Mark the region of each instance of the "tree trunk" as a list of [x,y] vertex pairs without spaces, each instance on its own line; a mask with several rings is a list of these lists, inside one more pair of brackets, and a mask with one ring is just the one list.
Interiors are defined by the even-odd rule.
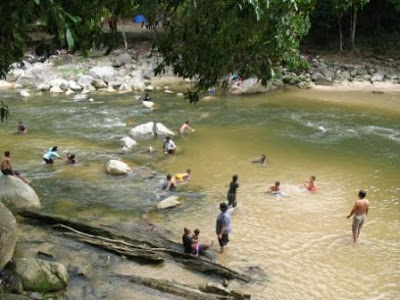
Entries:
[[182,264],[193,271],[207,274],[218,275],[224,278],[233,279],[238,279],[247,282],[251,282],[251,277],[228,268],[204,258],[198,258],[176,250],[182,246],[166,239],[160,234],[156,232],[138,228],[128,236],[117,234],[112,231],[60,216],[55,216],[33,211],[21,211],[19,215],[39,222],[40,224],[53,225],[52,228],[63,231],[69,237],[94,246],[120,255],[124,255],[131,259],[134,259],[149,263],[160,263],[166,259],[174,261]]
[[351,35],[351,46],[353,51],[356,50],[355,45],[355,39],[357,19],[357,10],[354,10],[353,20],[352,24]]
[[343,51],[343,38],[342,34],[341,21],[341,14],[338,18],[339,35],[339,47],[340,51]]

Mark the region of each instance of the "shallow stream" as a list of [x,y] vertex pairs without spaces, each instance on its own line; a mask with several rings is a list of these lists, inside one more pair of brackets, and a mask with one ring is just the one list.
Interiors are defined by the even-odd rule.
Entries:
[[[0,150],[11,150],[13,166],[32,180],[31,184],[40,196],[44,211],[124,228],[131,224],[145,220],[170,231],[168,238],[179,241],[184,227],[200,228],[202,240],[216,240],[214,229],[219,203],[225,200],[227,187],[233,174],[239,174],[238,206],[233,215],[233,231],[227,252],[222,256],[216,254],[218,262],[240,270],[255,269],[255,280],[249,284],[234,283],[230,286],[252,294],[254,299],[394,299],[400,296],[400,176],[400,93],[373,94],[369,92],[335,92],[308,90],[294,90],[264,95],[241,97],[222,96],[213,101],[203,101],[193,106],[175,96],[157,92],[152,95],[159,108],[154,111],[145,110],[130,94],[115,95],[105,94],[94,95],[94,102],[74,102],[71,96],[37,96],[24,100],[12,93],[1,91],[0,98],[10,106],[11,119],[0,126]],[[64,299],[165,299],[165,295],[134,289],[129,284],[113,281],[114,289],[107,287],[105,277],[112,273],[134,274],[169,279],[183,283],[194,284],[206,281],[206,277],[187,271],[173,264],[151,267],[112,257],[60,238],[46,246],[46,233],[29,225],[21,225],[22,248],[46,247],[59,250],[58,260],[70,267],[92,263],[95,270],[88,286],[87,281],[73,278]],[[120,140],[135,125],[150,121],[159,121],[176,131],[186,119],[191,120],[195,133],[174,139],[179,149],[175,157],[163,157],[160,139],[141,141],[137,149],[130,152],[122,152]],[[190,183],[181,185],[176,193],[182,200],[182,205],[171,210],[160,212],[151,211],[157,202],[156,193],[165,174],[182,172],[191,167],[194,176]],[[371,205],[370,213],[356,245],[351,241],[351,221],[346,219],[361,188],[366,189]],[[75,152],[78,163],[74,167],[57,160],[54,167],[45,166],[41,158],[45,150],[56,144],[62,157],[68,152]],[[135,172],[127,177],[116,177],[105,174],[105,162],[112,158],[120,158],[132,166]],[[311,175],[317,176],[318,192],[311,194],[301,189],[301,183]],[[288,197],[276,197],[264,193],[278,179]],[[24,136],[12,134],[19,119],[28,126],[28,134]],[[250,163],[265,152],[269,161],[265,167]],[[159,150],[150,156],[145,151],[150,145]],[[150,170],[158,171],[156,178],[145,179]]]

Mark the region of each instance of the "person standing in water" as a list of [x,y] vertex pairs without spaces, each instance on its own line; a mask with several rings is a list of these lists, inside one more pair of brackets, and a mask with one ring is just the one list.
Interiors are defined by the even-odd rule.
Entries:
[[17,127],[17,134],[26,134],[27,132],[27,128],[23,123],[22,121],[19,121]]
[[186,131],[195,132],[195,128],[194,130],[190,125],[189,126],[190,122],[188,119],[184,124],[181,125],[183,126],[181,126],[179,131],[182,136],[185,132]]
[[316,181],[316,177],[315,176],[311,176],[309,180],[304,182],[303,186],[309,191],[312,192],[316,192],[317,190],[317,186],[315,182]]
[[12,168],[11,163],[10,152],[8,151],[6,151],[2,160],[1,161],[0,166],[2,174],[6,176],[13,176],[17,177],[26,183],[27,183],[31,182],[27,179],[20,176],[20,173]]
[[58,155],[57,150],[57,146],[55,146],[51,148],[43,155],[43,160],[44,160],[46,164],[51,165],[54,163],[54,158],[59,158],[57,159],[64,160]]
[[228,205],[232,207],[236,207],[237,205],[236,197],[237,189],[239,188],[239,184],[237,183],[238,177],[238,175],[233,175],[232,180],[229,186],[229,189],[227,195]]
[[224,203],[220,203],[220,209],[221,213],[218,216],[216,222],[216,232],[220,246],[220,252],[223,253],[229,241],[229,235],[231,231],[231,218],[228,212],[228,208],[227,204],[223,202]]
[[368,213],[369,207],[369,202],[366,198],[365,200],[366,194],[365,190],[360,190],[358,195],[359,199],[354,204],[353,208],[347,218],[348,219],[353,215],[354,215],[353,219],[352,228],[353,239],[354,243],[356,242],[359,236],[360,232],[365,220]]

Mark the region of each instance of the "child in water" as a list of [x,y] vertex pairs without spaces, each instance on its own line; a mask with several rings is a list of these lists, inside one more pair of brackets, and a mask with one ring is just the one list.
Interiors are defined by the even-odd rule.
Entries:
[[315,182],[316,181],[316,177],[315,176],[311,176],[309,180],[304,182],[303,186],[309,191],[312,192],[316,192],[317,190],[317,186]]
[[267,161],[267,158],[265,154],[261,154],[261,157],[259,159],[251,161],[253,162],[251,163],[257,163],[263,166],[266,165]]
[[190,181],[191,179],[191,169],[187,169],[185,173],[179,173],[174,176],[177,181]]
[[76,162],[75,158],[75,154],[69,153],[67,155],[67,159],[66,163],[69,164],[75,164]]
[[272,186],[268,189],[267,193],[275,194],[280,192],[280,182],[278,181],[276,181],[274,186]]

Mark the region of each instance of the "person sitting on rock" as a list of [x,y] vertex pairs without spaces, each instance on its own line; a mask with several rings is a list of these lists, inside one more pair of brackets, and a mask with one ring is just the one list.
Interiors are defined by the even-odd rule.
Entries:
[[184,229],[184,233],[182,237],[182,241],[185,253],[190,254],[192,253],[192,239],[191,232],[189,228],[185,227]]
[[163,150],[166,155],[170,154],[174,154],[176,150],[176,146],[175,144],[169,136],[167,136],[164,141],[163,146]]
[[17,177],[26,183],[27,183],[31,182],[27,179],[20,176],[20,173],[12,168],[11,163],[10,152],[8,151],[7,150],[4,154],[4,156],[0,164],[1,171],[3,175],[7,176],[12,175],[10,176],[15,176]]
[[17,134],[26,134],[27,132],[27,128],[23,123],[22,121],[19,121],[17,127]]
[[199,236],[200,232],[199,229],[195,229],[194,232],[194,234],[192,238],[192,254],[195,256],[204,255],[204,251],[211,247],[213,244],[213,242],[205,244],[200,243]]

